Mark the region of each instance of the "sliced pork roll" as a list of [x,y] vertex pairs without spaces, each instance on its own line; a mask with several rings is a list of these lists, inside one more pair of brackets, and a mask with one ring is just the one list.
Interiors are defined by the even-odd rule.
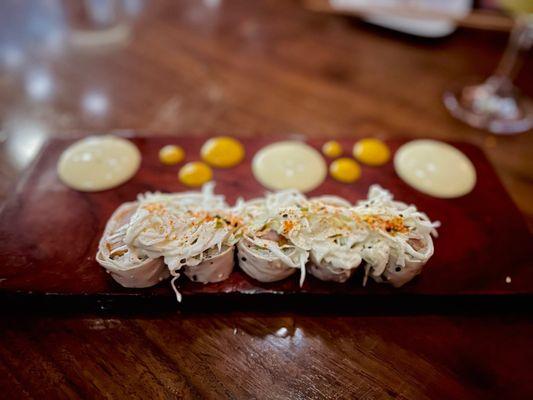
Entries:
[[301,215],[305,220],[306,230],[301,231],[297,237],[292,237],[293,241],[301,246],[308,245],[310,252],[310,262],[307,267],[309,273],[321,280],[338,282],[342,283],[349,279],[362,261],[360,252],[362,245],[368,234],[365,228],[359,225],[352,211],[349,202],[337,196],[321,196],[310,200],[308,209]]
[[[218,244],[224,233],[217,229],[216,235],[210,235],[214,229],[205,229],[205,222],[215,226],[220,218],[214,218],[218,214],[212,210],[224,210],[228,207],[222,196],[213,195],[213,186],[210,182],[202,187],[202,192],[190,192],[170,194],[148,193],[139,196],[139,205],[131,219],[125,239],[128,244],[137,248],[152,257],[169,256],[167,260],[171,269],[177,269],[178,263],[173,255],[179,256],[186,245],[189,254],[197,255]],[[193,235],[195,240],[189,240]]]
[[440,226],[440,222],[432,222],[425,213],[418,211],[415,206],[393,200],[391,193],[374,184],[369,191],[368,199],[359,203],[355,208],[362,224],[366,224],[370,233],[361,250],[362,257],[365,262],[365,280],[369,276],[378,282],[387,282],[396,287],[400,287],[412,279],[421,272],[423,267],[433,254],[434,250],[432,236],[437,237],[436,228]]
[[292,246],[280,246],[279,242],[269,239],[263,239],[259,237],[253,238],[244,237],[237,245],[238,251],[239,266],[249,276],[261,282],[273,282],[282,280],[293,274],[297,269],[301,269],[302,259],[304,264],[308,256]]
[[234,246],[225,246],[219,251],[217,247],[206,250],[206,254],[202,257],[202,261],[195,265],[190,261],[184,268],[184,274],[191,280],[195,282],[208,283],[215,283],[227,279],[233,270],[234,262]]
[[263,282],[275,282],[286,278],[294,273],[298,268],[300,271],[300,285],[302,285],[305,278],[305,267],[308,257],[308,251],[293,244],[287,236],[293,227],[292,222],[293,218],[289,219],[289,214],[299,213],[300,208],[305,207],[306,199],[301,193],[293,190],[287,190],[272,194],[268,194],[265,198],[252,200],[237,206],[235,211],[241,216],[243,222],[242,237],[237,246],[239,265],[244,272],[256,280]]
[[183,268],[186,276],[195,281],[204,283],[217,282],[226,279],[232,271],[234,246],[237,240],[235,233],[239,226],[239,220],[231,214],[222,196],[213,195],[212,185],[205,185],[201,193],[191,192],[172,194],[146,194],[142,197],[138,208],[127,230],[126,242],[152,257],[162,256],[173,277],[172,283],[178,299],[181,298],[175,287],[175,282]]
[[135,201],[123,204],[116,210],[108,221],[103,235],[100,241],[98,251],[96,257],[97,262],[109,272],[115,281],[125,287],[132,288],[143,288],[152,286],[169,277],[169,272],[164,263],[162,257],[151,258],[146,255],[141,255],[133,248],[127,245],[124,241],[128,224],[138,205]]
[[330,281],[335,282],[342,283],[348,280],[352,275],[355,269],[337,268],[330,264],[322,263],[315,261],[311,258],[312,262],[307,265],[307,272],[308,272],[315,277],[323,281]]
[[[315,250],[311,250],[310,255],[310,262],[307,266],[307,269],[310,274],[323,281],[330,281],[342,283],[346,281],[352,276],[356,269],[362,263],[362,258],[359,251],[359,248],[351,249],[348,252],[344,251],[343,247],[338,245],[329,247],[327,255]],[[343,254],[338,254],[342,252]]]

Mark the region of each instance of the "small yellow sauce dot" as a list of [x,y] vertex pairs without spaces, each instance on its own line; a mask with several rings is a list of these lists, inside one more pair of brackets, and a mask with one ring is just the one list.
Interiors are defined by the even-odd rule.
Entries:
[[227,168],[232,167],[241,162],[244,157],[245,151],[243,145],[236,139],[229,137],[214,137],[205,142],[201,149],[201,156],[203,160],[214,167],[223,168]]
[[361,172],[360,166],[357,162],[350,158],[339,158],[331,163],[329,169],[331,176],[335,179],[342,182],[346,183],[350,183],[354,182],[360,178]]
[[325,143],[324,143],[322,147],[322,151],[324,155],[330,158],[336,158],[342,155],[343,150],[341,145],[339,142],[335,141],[329,141]]
[[387,145],[382,141],[378,139],[372,138],[366,138],[358,141],[354,146],[353,151],[353,155],[356,159],[365,164],[372,166],[379,166],[385,164],[390,158],[390,151]]
[[192,187],[197,187],[202,185],[212,179],[212,171],[210,167],[206,164],[202,162],[197,161],[195,162],[190,162],[184,165],[180,170],[178,174],[179,179],[184,185]]
[[174,165],[184,160],[185,154],[184,150],[180,146],[172,145],[166,145],[160,149],[159,154],[159,158],[160,162],[166,165]]

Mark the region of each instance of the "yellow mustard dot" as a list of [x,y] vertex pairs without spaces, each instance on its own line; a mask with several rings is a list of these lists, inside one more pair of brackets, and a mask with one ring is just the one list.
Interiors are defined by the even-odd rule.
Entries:
[[385,164],[390,158],[390,151],[387,145],[382,141],[378,139],[372,138],[366,138],[360,140],[354,145],[353,150],[353,156],[359,161],[365,164],[372,166],[379,166]]
[[184,185],[192,187],[197,187],[202,185],[212,179],[212,171],[210,167],[206,164],[202,162],[197,161],[195,162],[190,162],[184,165],[180,170],[178,174],[179,179]]
[[324,143],[322,147],[322,151],[324,155],[330,158],[336,158],[342,155],[343,149],[342,151],[342,147],[340,143],[336,141],[329,141],[325,143]]
[[172,145],[166,145],[160,149],[159,154],[159,158],[160,162],[166,165],[174,165],[184,160],[185,154],[184,150],[180,146]]
[[212,138],[205,142],[201,149],[201,156],[203,160],[214,167],[223,168],[227,168],[232,167],[241,162],[245,154],[244,146],[237,140],[232,137],[222,137],[218,137]]
[[361,170],[359,164],[354,160],[350,158],[340,158],[334,161],[330,165],[329,170],[332,177],[337,180],[346,183],[350,183],[354,182],[359,179],[361,174]]

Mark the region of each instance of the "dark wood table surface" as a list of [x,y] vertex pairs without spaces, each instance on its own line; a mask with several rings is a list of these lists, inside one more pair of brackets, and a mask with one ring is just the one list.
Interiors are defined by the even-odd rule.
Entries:
[[[463,78],[488,76],[496,64],[506,43],[506,34],[461,29],[450,37],[436,40],[418,39],[390,32],[348,19],[305,12],[295,1],[160,1],[124,0],[121,7],[89,9],[68,1],[3,2],[0,9],[0,200],[4,198],[47,137],[123,129],[170,135],[222,133],[240,136],[299,133],[314,137],[348,137],[356,135],[434,137],[472,142],[483,148],[512,196],[531,224],[533,213],[533,141],[531,133],[510,137],[497,137],[470,128],[452,119],[441,105],[442,90]],[[0,387],[3,398],[299,398],[467,398],[524,399],[533,397],[533,323],[528,310],[459,308],[446,312],[401,313],[384,310],[355,314],[335,311],[287,310],[157,311],[83,314],[48,310],[18,310],[8,303],[0,304]],[[532,59],[527,60],[516,82],[524,92],[533,95]]]

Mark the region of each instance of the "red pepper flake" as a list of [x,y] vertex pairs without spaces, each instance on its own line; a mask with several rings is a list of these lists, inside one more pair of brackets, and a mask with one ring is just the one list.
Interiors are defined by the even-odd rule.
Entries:
[[287,220],[283,222],[284,233],[286,234],[287,233],[294,228],[294,224],[293,221],[289,220]]
[[143,208],[152,213],[159,215],[161,215],[166,212],[166,210],[163,204],[159,203],[151,203],[143,206]]
[[408,228],[404,224],[403,218],[397,216],[387,220],[379,216],[373,215],[363,216],[362,219],[372,229],[380,229],[385,231],[393,235],[397,233],[404,233],[408,231]]

